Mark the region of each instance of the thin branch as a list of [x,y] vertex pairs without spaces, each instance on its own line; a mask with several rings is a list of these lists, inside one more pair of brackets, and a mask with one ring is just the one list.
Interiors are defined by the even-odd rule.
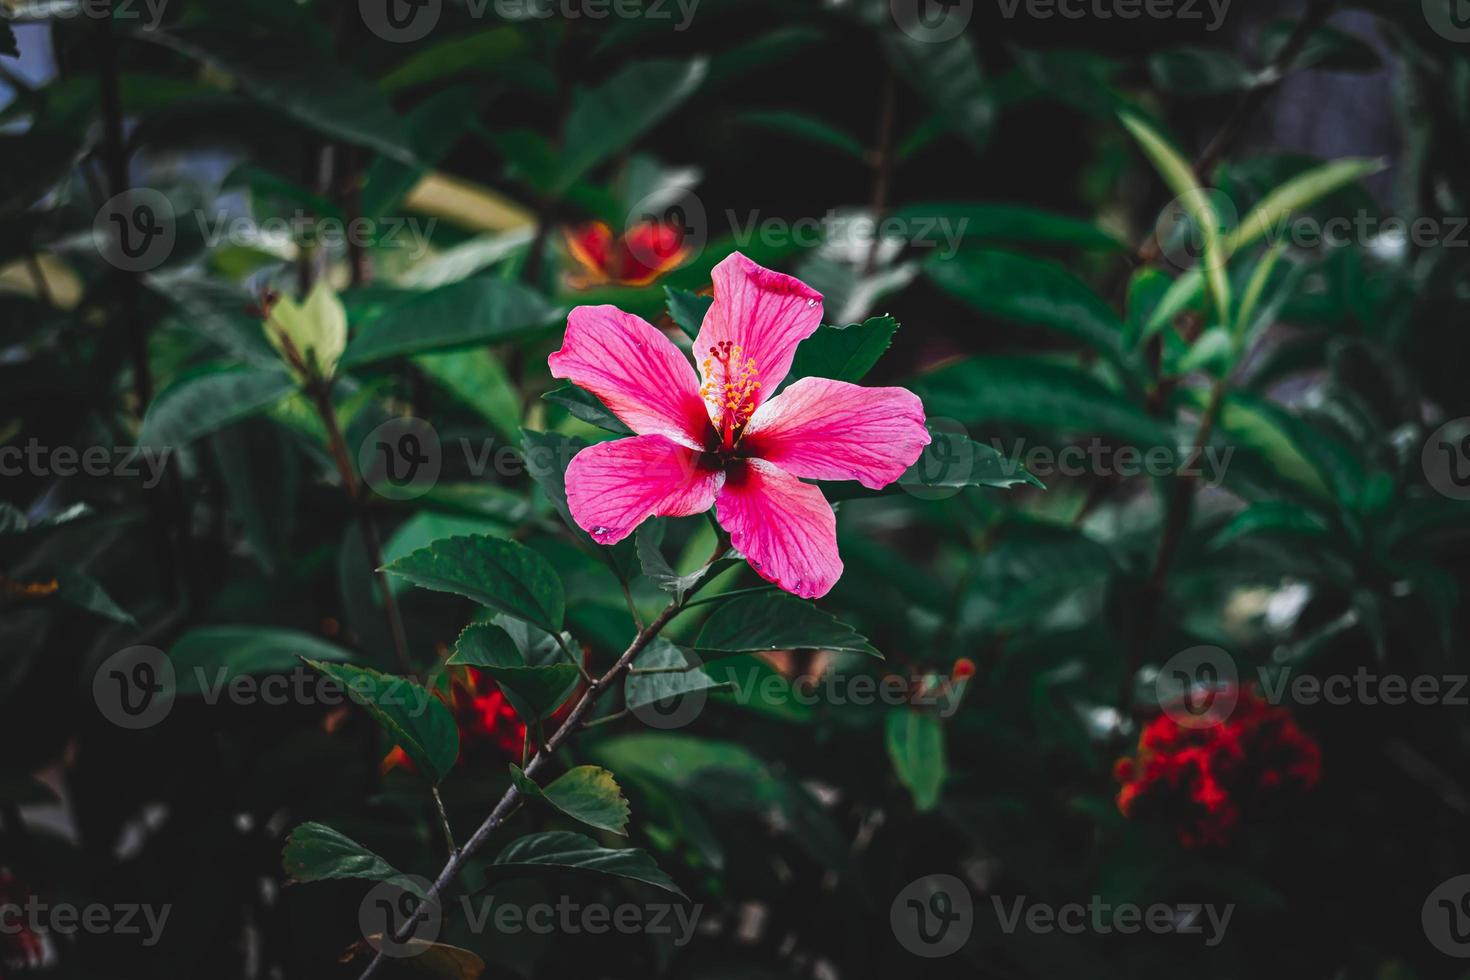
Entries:
[[[615,687],[617,681],[651,640],[673,619],[682,606],[673,601],[647,627],[640,631],[625,651],[603,676],[594,680],[565,720],[523,769],[526,777],[533,777],[572,734],[584,726],[584,720],[602,695]],[[512,784],[469,840],[445,865],[429,890],[425,902],[438,902],[445,894],[466,863],[483,848],[493,834],[504,822],[522,798],[520,788]],[[407,921],[392,937],[393,942],[402,944],[412,937],[418,920],[415,914],[407,917]],[[385,968],[387,957],[380,951],[361,975],[361,980],[369,980]]]
[[587,669],[582,658],[572,650],[560,632],[553,632],[553,636],[561,650],[572,664],[576,666],[584,681],[589,683],[594,679]]
[[872,237],[862,270],[863,277],[871,276],[875,270],[881,241],[878,230],[887,208],[893,161],[893,141],[896,89],[893,68],[886,67],[880,92],[876,144],[872,152],[873,184],[871,208],[873,225]]
[[441,830],[451,859],[459,852],[452,831],[445,806],[437,785],[433,785],[430,789],[440,823]]
[[[367,505],[364,492],[353,467],[332,399],[330,381],[318,379],[307,386],[307,391],[327,432],[330,452],[354,513],[367,551],[372,573],[377,582],[396,658],[403,672],[410,675],[415,673],[409,654],[406,635],[397,602],[385,573],[381,570],[384,564],[380,539]],[[287,338],[287,349],[294,362],[302,363]]]

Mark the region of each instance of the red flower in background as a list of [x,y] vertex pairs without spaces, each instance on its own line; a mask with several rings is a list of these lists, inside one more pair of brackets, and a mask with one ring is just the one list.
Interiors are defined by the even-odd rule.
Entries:
[[593,222],[567,230],[565,235],[569,255],[582,268],[572,275],[572,285],[578,289],[607,284],[635,286],[647,285],[683,263],[689,255],[684,229],[667,222],[645,221],[631,227],[622,237],[615,236],[610,226],[602,222]]
[[[448,697],[444,698],[456,720],[460,736],[460,760],[469,759],[519,760],[526,736],[526,728],[493,679],[488,674],[471,667],[453,668]],[[400,766],[412,771],[416,768],[405,752],[396,745],[381,763],[384,772]],[[561,708],[546,721],[548,731],[553,730],[576,702],[580,691],[574,691]]]
[[1220,703],[1236,702],[1230,714],[1205,725],[1185,726],[1170,711],[1149,723],[1140,736],[1137,755],[1118,760],[1114,774],[1123,785],[1116,798],[1119,809],[1126,817],[1155,817],[1170,824],[1185,847],[1225,845],[1242,820],[1272,804],[1310,789],[1320,780],[1320,749],[1314,740],[1300,729],[1287,710],[1268,705],[1253,688],[1246,688],[1237,699],[1221,696]]
[[30,889],[14,877],[8,870],[0,868],[0,918],[0,925],[5,926],[0,931],[0,980],[5,980],[11,970],[26,970],[42,965],[46,960],[46,938],[31,929],[24,911],[31,894]]

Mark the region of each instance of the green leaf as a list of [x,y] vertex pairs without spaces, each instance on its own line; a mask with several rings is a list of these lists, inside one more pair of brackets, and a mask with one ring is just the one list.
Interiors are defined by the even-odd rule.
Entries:
[[347,347],[341,361],[343,368],[354,368],[386,359],[433,351],[515,339],[554,323],[564,311],[524,285],[503,279],[482,277],[469,279],[413,295],[392,306],[361,329]]
[[355,665],[317,661],[302,657],[304,661],[318,671],[340,683],[355,702],[362,706],[387,733],[394,743],[403,749],[420,772],[435,783],[441,782],[453,768],[459,753],[458,727],[449,709],[427,689],[407,678],[390,675]]
[[822,326],[798,346],[789,377],[790,381],[810,376],[853,382],[861,380],[876,364],[889,347],[899,324],[891,315],[866,319],[863,323],[843,327]]
[[1246,90],[1259,83],[1258,75],[1234,56],[1222,50],[1187,47],[1181,47],[1158,52],[1148,59],[1148,68],[1155,85],[1170,95],[1187,98],[1211,96]]
[[428,898],[423,889],[410,877],[399,871],[382,858],[345,835],[321,823],[309,822],[297,826],[288,837],[282,856],[283,869],[290,879],[304,883],[343,879],[360,879],[389,882],[424,899]]
[[627,837],[629,805],[611,772],[598,766],[585,765],[572,768],[543,788],[528,777],[513,763],[510,770],[513,783],[527,796],[543,800],[570,817],[595,828]]
[[523,33],[516,27],[507,25],[474,32],[421,45],[414,45],[414,54],[380,79],[380,87],[391,93],[434,82],[462,73],[508,73],[515,69],[523,71],[528,67],[520,60],[529,53],[529,45]]
[[672,594],[677,602],[682,602],[686,592],[704,578],[707,569],[701,568],[684,575],[678,574],[664,556],[659,547],[662,536],[662,525],[656,521],[647,521],[635,531],[636,551],[643,574],[663,591]]
[[911,793],[918,812],[931,811],[938,803],[947,772],[944,733],[939,717],[932,712],[903,709],[888,712],[886,720],[886,747],[899,780]]
[[491,424],[499,435],[508,440],[515,441],[522,421],[520,397],[513,381],[494,352],[485,347],[424,354],[415,357],[412,363]]
[[1257,501],[1234,516],[1228,525],[1215,535],[1210,544],[1211,550],[1218,550],[1244,536],[1261,533],[1282,534],[1311,537],[1319,537],[1327,533],[1328,525],[1325,519],[1316,512],[1287,501]]
[[1016,460],[1009,459],[994,446],[977,442],[965,434],[931,428],[931,441],[919,458],[897,481],[901,486],[930,488],[983,486],[1005,489],[1018,485],[1028,485],[1045,490],[1045,485]]
[[61,568],[54,573],[58,585],[55,598],[119,623],[135,625],[136,621],[133,616],[118,605],[95,579],[73,568]]
[[1122,240],[1092,222],[1031,207],[994,203],[968,202],[908,204],[895,210],[890,217],[900,222],[916,236],[949,244],[953,240],[968,244],[982,243],[1015,245],[1066,246],[1087,250],[1116,251],[1128,247]]
[[248,625],[224,625],[193,628],[181,635],[168,650],[169,659],[175,669],[178,695],[199,694],[228,683],[236,677],[286,672],[296,668],[301,660],[309,657],[319,661],[348,661],[354,657],[351,652],[309,633],[285,628]]
[[294,380],[284,370],[234,367],[216,363],[200,366],[179,376],[155,397],[147,412],[139,439],[140,446],[179,448],[202,436],[264,411],[296,390]]
[[1272,232],[1279,238],[1285,221],[1290,215],[1348,185],[1384,169],[1387,162],[1378,158],[1343,158],[1325,163],[1284,182],[1269,193],[1250,210],[1237,227],[1224,237],[1222,246],[1227,257]]
[[866,158],[867,150],[860,141],[832,125],[807,113],[782,110],[768,111],[748,111],[735,114],[729,119],[734,126],[756,128],[791,136],[817,145],[835,149],[852,158],[861,161]]
[[[1382,62],[1372,47],[1359,38],[1330,26],[1322,25],[1311,31],[1290,68],[1297,71],[1312,68],[1327,71],[1372,72],[1381,67]],[[1278,20],[1264,26],[1258,36],[1258,53],[1262,63],[1274,63],[1288,39],[1297,29],[1298,23],[1288,20]]]
[[[1220,245],[1225,260],[1270,234],[1274,244],[1285,239],[1286,221],[1295,213],[1350,184],[1383,169],[1385,162],[1376,158],[1344,158],[1323,164],[1289,179],[1272,190],[1255,205],[1235,228],[1223,235]],[[1180,276],[1154,310],[1147,322],[1143,336],[1150,336],[1200,299],[1205,283],[1199,266],[1195,266]]]
[[492,675],[523,722],[531,724],[554,713],[571,694],[577,685],[580,674],[575,664],[568,662],[529,665],[507,631],[493,623],[477,623],[466,627],[457,639],[454,652],[446,663],[474,667]]
[[1001,251],[962,252],[950,259],[928,261],[924,268],[929,278],[947,292],[979,311],[1013,321],[1047,328],[1082,341],[1115,361],[1119,359],[1123,329],[1119,316],[1086,284],[1057,263]]
[[[436,92],[411,110],[406,120],[417,161],[413,166],[383,155],[374,159],[362,176],[360,212],[363,217],[376,220],[390,214],[401,214],[403,200],[458,142],[491,94],[487,89],[466,84]],[[428,243],[396,239],[385,234],[379,243],[382,247],[396,249],[409,248],[409,259],[416,257],[412,249],[424,247]],[[434,231],[431,224],[425,231],[425,237]],[[394,226],[384,224],[385,229],[392,231]]]
[[565,600],[561,580],[546,558],[517,542],[483,535],[453,537],[436,542],[388,565],[386,570],[425,588],[457,594],[552,631],[560,630],[563,621]]
[[695,338],[713,301],[713,296],[703,296],[687,290],[665,286],[669,316],[690,339]]
[[1229,251],[1222,245],[1222,219],[1209,192],[1200,185],[1189,162],[1149,124],[1136,115],[1125,113],[1119,115],[1126,129],[1132,134],[1164,181],[1193,222],[1201,237],[1203,252],[1200,263],[1214,299],[1222,322],[1229,322],[1231,303],[1229,282],[1225,266]]
[[633,667],[640,669],[666,670],[666,672],[627,675],[624,686],[625,707],[631,710],[698,691],[717,689],[726,686],[690,662],[688,653],[662,637],[657,637],[636,657]]
[[553,193],[562,193],[595,165],[627,146],[673,111],[697,89],[706,72],[707,60],[701,57],[686,61],[670,60],[649,60],[629,64],[595,89],[579,91],[575,96],[563,133],[560,171],[551,189]]
[[920,395],[932,416],[939,415],[975,423],[1014,422],[1074,434],[1105,433],[1129,441],[1141,447],[1178,445],[1172,429],[1100,383],[1096,378],[1077,367],[1030,358],[1005,356],[966,359],[915,379],[910,386]]
[[284,35],[281,29],[264,23],[253,25],[193,24],[135,32],[133,38],[157,43],[195,59],[224,74],[234,76],[247,94],[321,133],[375,150],[406,163],[415,162],[405,123],[393,110],[389,100],[374,84],[342,68],[328,53]]
[[687,898],[674,882],[658,868],[652,857],[639,848],[610,849],[601,847],[592,839],[582,834],[567,832],[550,832],[525,835],[512,842],[497,856],[486,872],[546,869],[558,869],[590,871],[641,882]]
[[939,42],[922,40],[890,29],[891,24],[884,23],[882,37],[885,53],[897,72],[925,99],[934,107],[952,131],[977,151],[983,151],[989,140],[996,112],[981,66],[978,52],[972,40],[964,34]]
[[806,648],[855,652],[881,658],[881,654],[849,626],[809,602],[784,593],[772,592],[735,597],[717,606],[704,625],[694,645],[696,649],[721,654],[766,650],[784,650]]
[[544,400],[561,405],[574,417],[610,432],[625,435],[631,434],[631,430],[594,395],[569,381],[541,395]]

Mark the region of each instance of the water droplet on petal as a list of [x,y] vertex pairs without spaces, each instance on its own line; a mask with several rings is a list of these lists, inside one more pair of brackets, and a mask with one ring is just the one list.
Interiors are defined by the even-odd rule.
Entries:
[[813,298],[808,298],[805,305],[809,308],[815,307],[817,304],[817,300]]

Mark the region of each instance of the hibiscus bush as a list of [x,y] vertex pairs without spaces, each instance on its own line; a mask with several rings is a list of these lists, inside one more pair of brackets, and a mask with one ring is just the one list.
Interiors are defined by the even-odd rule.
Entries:
[[819,5],[756,0],[3,0],[0,4],[0,330],[0,726],[0,979],[489,977],[1452,977],[1470,954],[1470,760],[1465,609],[1470,521],[1470,231],[1470,37],[1455,0],[1300,3],[857,0]]

